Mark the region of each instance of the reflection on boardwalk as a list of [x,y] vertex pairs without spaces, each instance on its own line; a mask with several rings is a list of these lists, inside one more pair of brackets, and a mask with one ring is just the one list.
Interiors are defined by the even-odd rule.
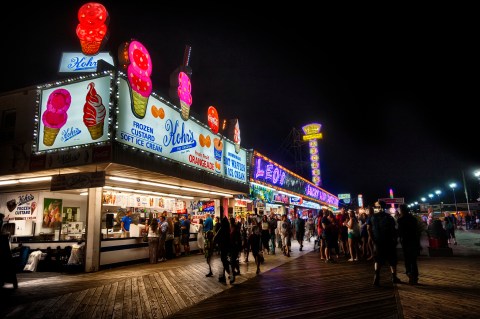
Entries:
[[[0,292],[0,317],[37,318],[69,318],[73,317],[104,318],[227,318],[249,318],[253,317],[272,318],[443,318],[478,318],[478,301],[480,297],[480,279],[478,275],[480,247],[473,244],[480,241],[479,233],[457,231],[459,245],[454,247],[454,257],[431,258],[423,254],[419,260],[421,286],[411,286],[404,284],[392,285],[386,266],[383,273],[380,289],[372,286],[373,266],[371,262],[361,261],[352,264],[341,257],[338,263],[324,264],[308,244],[305,252],[298,252],[298,246],[293,246],[294,251],[290,259],[281,255],[267,256],[260,275],[256,276],[253,262],[241,266],[242,274],[232,286],[219,283],[217,279],[220,262],[218,256],[214,261],[215,278],[204,277],[208,270],[203,256],[199,255],[177,259],[155,265],[144,264],[112,269],[89,274],[63,275],[47,273],[19,274],[19,290],[14,290],[7,284]],[[399,262],[399,278],[406,281],[403,265]]]

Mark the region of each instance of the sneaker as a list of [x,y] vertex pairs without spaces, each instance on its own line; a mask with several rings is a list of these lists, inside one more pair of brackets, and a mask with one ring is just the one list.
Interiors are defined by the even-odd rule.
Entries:
[[226,277],[224,276],[220,277],[219,277],[218,281],[222,283],[226,283]]
[[213,275],[213,273],[211,272],[205,275],[207,277],[212,277]]
[[258,275],[260,272],[259,268],[258,270],[257,268],[256,274]]
[[351,258],[347,260],[350,262],[353,262],[355,260]]

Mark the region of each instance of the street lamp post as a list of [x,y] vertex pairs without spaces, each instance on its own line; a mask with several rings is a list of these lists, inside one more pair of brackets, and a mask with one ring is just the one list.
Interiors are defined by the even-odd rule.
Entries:
[[458,213],[457,202],[456,200],[455,189],[457,186],[457,184],[456,183],[452,183],[449,185],[452,190],[454,198],[456,213],[457,215]]
[[[439,198],[441,193],[443,193],[439,190],[436,190],[435,193]],[[440,214],[442,214],[443,202],[440,201]]]

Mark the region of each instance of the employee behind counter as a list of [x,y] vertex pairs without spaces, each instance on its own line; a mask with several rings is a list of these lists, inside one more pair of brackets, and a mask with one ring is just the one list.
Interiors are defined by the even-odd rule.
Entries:
[[130,237],[130,228],[132,221],[131,214],[132,216],[132,212],[133,211],[129,210],[125,213],[127,214],[121,219],[121,229],[122,233],[121,237],[123,238],[127,238]]

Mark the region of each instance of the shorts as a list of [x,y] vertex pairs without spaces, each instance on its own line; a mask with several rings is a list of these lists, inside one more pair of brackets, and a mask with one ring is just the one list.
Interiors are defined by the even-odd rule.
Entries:
[[174,237],[173,242],[174,245],[179,245],[180,243],[180,237]]
[[182,234],[181,237],[181,244],[186,245],[184,246],[189,246],[189,239],[190,235],[188,234]]

